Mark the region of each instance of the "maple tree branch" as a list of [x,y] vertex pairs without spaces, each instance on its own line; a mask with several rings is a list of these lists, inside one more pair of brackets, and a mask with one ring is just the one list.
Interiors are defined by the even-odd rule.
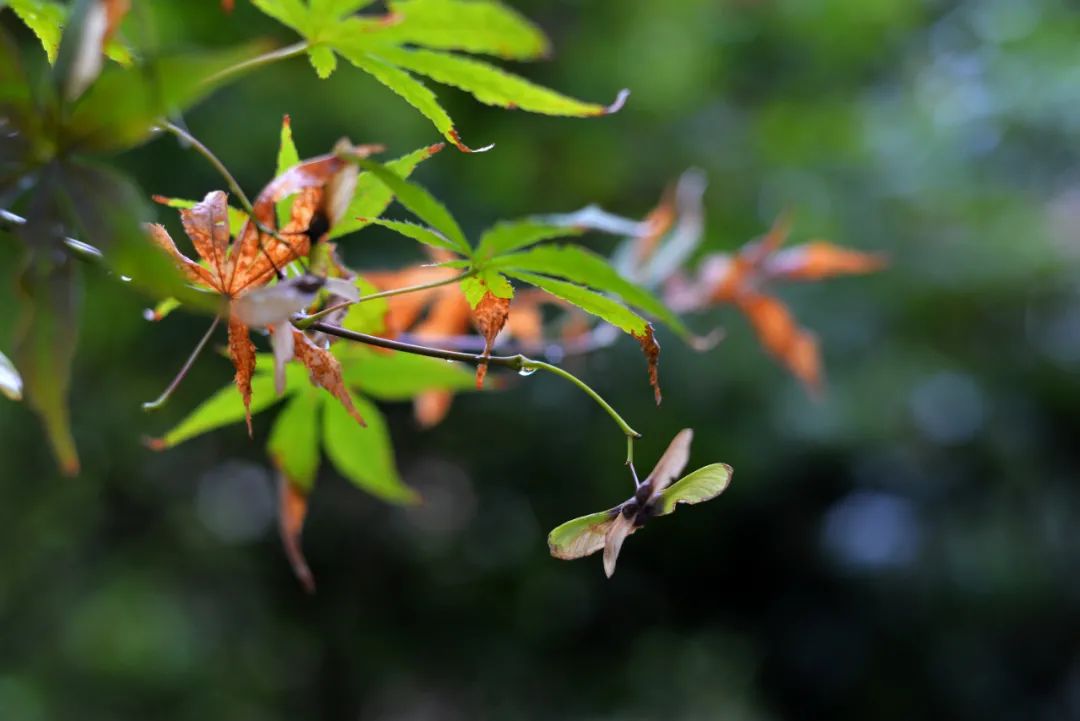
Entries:
[[[498,348],[506,354],[521,353],[540,353],[550,362],[559,362],[565,357],[584,355],[611,346],[620,336],[617,332],[613,333],[610,325],[602,324],[590,330],[582,336],[560,341],[549,339],[541,341],[498,343]],[[483,337],[475,334],[441,336],[437,339],[442,346],[456,350],[480,352],[485,344]],[[405,332],[398,335],[400,339],[410,342],[414,339],[423,341],[423,335]]]
[[310,324],[309,329],[348,340],[387,349],[451,361],[457,361],[475,365],[486,364],[490,366],[502,367],[527,374],[541,369],[558,376],[572,383],[592,398],[614,421],[628,440],[628,464],[632,459],[632,440],[641,436],[614,409],[603,397],[578,377],[560,367],[519,354],[510,356],[487,356],[408,343],[359,332],[320,322]]
[[346,301],[326,308],[306,316],[293,320],[293,325],[302,330],[308,329],[316,322],[337,311],[359,303],[367,301],[431,289],[452,284],[474,275],[476,271],[468,271],[452,277],[437,281],[392,289],[363,296],[354,301]]
[[207,344],[220,322],[221,316],[217,315],[204,335],[172,381],[159,397],[153,401],[142,404],[142,410],[147,411],[156,410],[164,406],[192,366]]
[[297,43],[265,53],[224,69],[207,78],[206,82],[211,83],[217,82],[230,76],[282,60],[298,56],[306,52],[309,46],[305,40]]

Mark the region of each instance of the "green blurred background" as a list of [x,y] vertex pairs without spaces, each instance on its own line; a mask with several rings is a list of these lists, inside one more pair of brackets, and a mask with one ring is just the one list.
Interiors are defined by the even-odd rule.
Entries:
[[[762,352],[744,319],[727,310],[692,319],[699,331],[723,323],[729,338],[715,351],[699,355],[662,334],[665,404],[655,409],[636,345],[627,341],[572,365],[646,435],[637,457],[647,466],[679,427],[697,429],[692,464],[724,460],[737,468],[732,488],[714,503],[681,511],[628,541],[615,578],[605,581],[597,558],[567,564],[548,557],[544,534],[559,521],[613,504],[628,492],[621,439],[600,410],[567,384],[541,374],[513,381],[505,392],[460,397],[443,426],[421,433],[405,405],[387,407],[402,472],[429,500],[409,511],[385,506],[324,470],[312,503],[304,544],[320,588],[313,598],[301,592],[279,547],[264,444],[269,418],[257,418],[255,443],[237,425],[157,455],[139,441],[170,426],[232,375],[227,359],[206,356],[165,411],[147,417],[138,406],[158,394],[203,330],[205,319],[177,313],[158,326],[141,319],[147,300],[98,278],[89,278],[72,407],[85,472],[75,480],[58,476],[36,421],[24,406],[0,401],[0,720],[233,719],[1061,719],[1080,718],[1080,443],[1080,289],[1077,282],[1080,209],[1080,11],[1068,0],[562,0],[515,4],[550,33],[557,51],[551,61],[519,68],[524,75],[576,96],[606,102],[623,86],[634,92],[621,114],[594,120],[554,119],[486,108],[452,89],[437,89],[469,144],[497,143],[487,155],[442,152],[416,173],[473,233],[498,218],[575,209],[590,202],[638,218],[685,167],[701,167],[708,174],[706,250],[733,249],[768,226],[784,206],[796,213],[795,240],[818,236],[893,257],[888,273],[780,291],[825,348],[829,393],[817,403]],[[346,66],[325,83],[299,58],[256,73],[217,93],[185,118],[253,193],[272,173],[281,115],[290,113],[302,156],[324,152],[340,136],[385,143],[394,156],[438,139],[424,119],[373,80]],[[230,18],[207,2],[152,3],[163,45],[224,46],[254,37],[293,38],[242,0]],[[161,138],[115,160],[152,193],[196,198],[222,183],[200,158]],[[343,244],[354,264],[382,268],[422,257],[399,239],[368,229]],[[0,238],[0,304],[12,309],[13,244]],[[13,312],[0,319],[0,347],[9,347]],[[605,252],[615,241],[591,236],[586,243]]]

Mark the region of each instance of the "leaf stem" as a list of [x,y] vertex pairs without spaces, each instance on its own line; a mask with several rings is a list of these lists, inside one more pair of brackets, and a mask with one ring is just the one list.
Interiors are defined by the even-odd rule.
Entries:
[[511,356],[490,356],[443,349],[403,342],[350,330],[321,322],[310,323],[309,329],[356,342],[412,354],[478,365],[484,362],[490,366],[502,367],[517,371],[544,370],[571,382],[588,395],[610,416],[628,439],[628,463],[632,460],[632,440],[641,436],[614,409],[603,397],[578,377],[559,367],[545,362],[532,359],[520,354]]
[[258,225],[251,202],[241,187],[221,160],[205,145],[186,130],[165,119],[159,127],[175,136],[192,147],[204,157],[218,172],[224,178],[230,189],[240,203],[250,219]]
[[258,68],[262,66],[301,55],[309,48],[307,41],[300,42],[254,57],[222,70],[209,77],[206,82],[211,83],[217,82],[230,76]]
[[574,384],[600,405],[615,422],[626,436],[628,443],[628,462],[632,461],[632,440],[640,436],[614,409],[603,397],[578,377],[560,367],[541,361],[529,359],[522,356],[517,356],[523,359],[523,369],[541,369],[556,375]]
[[197,358],[204,349],[220,322],[221,316],[217,315],[206,332],[173,380],[158,398],[150,402],[143,403],[142,408],[146,412],[157,410],[164,406],[183,379],[187,374]]
[[436,288],[454,283],[474,275],[475,271],[468,271],[455,276],[437,281],[392,289],[363,296],[354,301],[346,301],[323,309],[315,313],[293,320],[293,324],[297,329],[305,330],[309,328],[316,322],[337,311],[358,303]]

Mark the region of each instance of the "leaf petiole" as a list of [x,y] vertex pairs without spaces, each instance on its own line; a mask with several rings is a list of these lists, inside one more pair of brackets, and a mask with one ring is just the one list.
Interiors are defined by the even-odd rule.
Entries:
[[164,406],[206,346],[221,320],[221,316],[217,315],[206,332],[173,380],[158,398],[153,401],[142,404],[142,409],[148,412],[157,410]]
[[379,292],[363,296],[354,301],[345,301],[300,318],[293,320],[293,326],[301,330],[305,330],[309,328],[315,323],[337,311],[358,303],[431,289],[455,283],[473,275],[476,271],[470,271],[448,278],[423,284],[402,287]]
[[302,41],[297,43],[265,53],[224,69],[209,77],[206,82],[213,83],[237,74],[269,64],[301,55],[309,49],[308,41]]

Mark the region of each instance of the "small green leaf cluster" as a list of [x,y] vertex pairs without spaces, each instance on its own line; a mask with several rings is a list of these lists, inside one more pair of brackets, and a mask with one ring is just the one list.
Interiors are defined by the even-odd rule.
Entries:
[[516,60],[533,60],[549,53],[549,42],[538,28],[510,8],[490,0],[391,0],[388,14],[378,16],[354,14],[371,2],[346,0],[252,0],[260,10],[296,31],[304,39],[303,46],[319,78],[328,78],[336,69],[338,55],[388,88],[425,116],[447,140],[466,151],[456,126],[435,95],[417,76],[465,91],[484,104],[550,115],[582,117],[598,116],[617,110],[626,94],[610,107],[573,99],[462,53],[487,55]]

